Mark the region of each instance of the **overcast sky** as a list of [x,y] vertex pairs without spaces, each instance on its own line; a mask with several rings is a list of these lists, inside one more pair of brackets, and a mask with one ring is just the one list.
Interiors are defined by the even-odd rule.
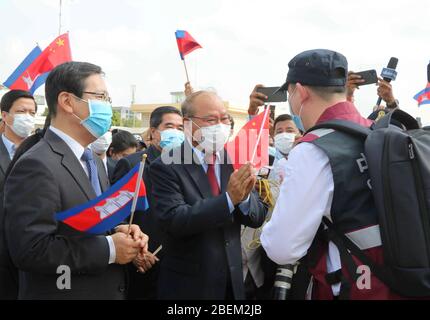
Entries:
[[[179,56],[174,35],[176,29],[186,29],[203,46],[186,57],[193,86],[197,88],[215,88],[221,96],[235,106],[247,107],[249,93],[256,83],[262,83],[268,86],[281,85],[286,77],[288,61],[296,54],[307,49],[326,48],[341,52],[348,58],[350,70],[359,71],[375,68],[379,73],[393,55],[399,59],[397,80],[393,83],[395,95],[400,101],[402,107],[415,116],[421,115],[426,123],[430,124],[430,107],[418,108],[412,96],[426,86],[426,67],[430,59],[430,0],[405,1],[373,0],[348,1],[334,0],[317,1],[313,0],[292,1],[280,0],[189,0],[176,1],[170,0],[63,0],[63,31],[69,31],[73,60],[94,62],[105,70],[114,105],[129,105],[131,98],[131,84],[137,85],[136,103],[170,102],[169,92],[182,90],[185,77],[183,66]],[[4,81],[37,42],[44,49],[58,34],[58,0],[0,0],[0,20],[2,27],[0,35],[0,82]],[[376,101],[376,87],[371,85],[358,90],[355,103],[363,114],[367,115]],[[281,111],[287,110],[285,104],[280,106]],[[44,94],[42,88],[35,93]]]

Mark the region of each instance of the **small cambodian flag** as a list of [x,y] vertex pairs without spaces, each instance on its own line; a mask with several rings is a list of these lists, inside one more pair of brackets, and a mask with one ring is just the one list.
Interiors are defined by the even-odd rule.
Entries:
[[137,202],[136,210],[140,211],[144,211],[149,208],[147,199],[145,186],[142,179],[138,179],[139,175],[139,170],[140,164],[138,164],[126,175],[105,192],[96,198],[86,203],[62,212],[56,214],[56,220],[61,221],[66,224],[77,230],[93,234],[102,234],[112,229],[127,218],[131,213],[132,204],[137,181],[140,181],[141,185],[139,190],[139,194]]
[[187,31],[181,30],[177,30],[175,33],[176,38],[179,52],[180,52],[180,56],[183,61],[185,56],[186,55],[199,48],[201,48],[201,46]]
[[426,104],[430,104],[430,83],[429,81],[426,88],[422,90],[414,96],[414,99],[418,102],[418,106],[420,106]]

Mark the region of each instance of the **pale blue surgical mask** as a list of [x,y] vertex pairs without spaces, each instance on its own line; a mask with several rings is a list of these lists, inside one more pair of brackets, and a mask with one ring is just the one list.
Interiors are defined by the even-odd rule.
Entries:
[[160,142],[160,146],[162,149],[169,148],[174,148],[180,146],[184,141],[184,135],[183,131],[176,129],[167,129],[159,132],[161,137]]
[[271,156],[275,157],[276,155],[276,148],[271,146],[269,146],[269,156]]
[[301,117],[301,112],[303,105],[302,103],[300,107],[299,115],[295,115],[292,108],[291,104],[291,100],[296,91],[297,87],[296,87],[291,95],[289,96],[288,101],[290,112],[293,121],[298,129],[304,132],[306,131],[303,124]]
[[76,97],[78,99],[82,101],[87,102],[89,110],[89,116],[85,119],[80,119],[75,113],[74,116],[81,120],[81,125],[85,127],[94,137],[99,138],[105,134],[109,129],[111,125],[112,117],[112,108],[111,104],[107,101],[89,99],[91,100],[86,100]]

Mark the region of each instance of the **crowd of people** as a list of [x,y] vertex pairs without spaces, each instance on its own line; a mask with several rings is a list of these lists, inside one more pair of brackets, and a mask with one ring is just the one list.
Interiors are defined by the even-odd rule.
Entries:
[[[380,242],[368,240],[373,227],[378,224],[375,204],[367,184],[368,174],[357,169],[357,161],[363,153],[363,143],[336,130],[310,128],[332,120],[344,120],[367,128],[391,111],[400,108],[390,83],[380,78],[377,84],[377,93],[385,103],[368,116],[362,116],[354,105],[354,95],[363,80],[348,68],[347,60],[342,54],[329,50],[311,50],[300,53],[290,61],[286,81],[279,89],[287,92],[290,114],[281,114],[270,120],[269,165],[257,171],[249,162],[235,170],[228,160],[223,146],[233,136],[234,120],[220,97],[213,91],[194,91],[189,82],[185,84],[186,98],[180,110],[170,106],[157,107],[150,116],[150,127],[141,139],[126,131],[110,130],[112,113],[111,102],[101,67],[85,62],[70,62],[57,66],[47,77],[45,88],[49,113],[44,129],[34,131],[34,117],[38,109],[34,97],[26,91],[10,90],[1,100],[2,121],[0,143],[0,299],[156,299],[269,300],[282,290],[291,299],[382,299],[403,298],[372,273],[372,288],[359,288],[344,261],[345,250],[334,239],[321,237],[325,217],[345,234],[352,235],[358,229],[365,245],[361,249],[377,263],[384,265]],[[138,165],[144,154],[147,158],[143,176],[149,207],[144,211],[137,211],[129,234],[127,220],[105,234],[94,235],[79,231],[55,219],[55,214],[88,202],[104,192]],[[248,114],[251,121],[267,104],[267,97],[256,89],[263,85],[256,85],[250,95]],[[70,288],[58,287],[58,266],[67,266],[71,269]],[[165,163],[161,154],[181,150],[181,159],[174,163]],[[187,162],[187,155],[192,155],[192,161]]]

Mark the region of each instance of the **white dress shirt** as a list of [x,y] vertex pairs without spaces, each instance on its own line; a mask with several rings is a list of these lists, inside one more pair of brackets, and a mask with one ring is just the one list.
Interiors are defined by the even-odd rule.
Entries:
[[[192,147],[194,152],[197,156],[199,160],[201,165],[206,173],[207,173],[208,168],[208,164],[206,162],[205,158],[205,154],[200,150],[194,147]],[[216,154],[215,167],[214,165],[216,179],[221,190],[221,185],[220,160],[220,155],[218,151]],[[248,195],[247,199],[240,203],[239,207],[242,213],[246,215],[249,213],[250,207],[250,195]],[[230,212],[231,213],[234,211],[235,207],[228,193],[228,192],[225,193],[227,199]]]
[[[49,129],[66,143],[81,164],[83,169],[88,177],[88,169],[85,162],[81,160],[83,153],[84,155],[85,148],[81,144],[65,133],[57,128],[50,126]],[[106,236],[109,246],[110,255],[109,256],[109,264],[115,263],[116,258],[116,250],[114,242],[111,236]]]
[[11,158],[11,161],[13,157],[16,150],[16,148],[15,144],[6,137],[5,134],[2,134],[2,140],[8,152],[10,160]]
[[[306,255],[321,223],[323,216],[327,217],[331,220],[330,211],[332,203],[334,187],[333,177],[328,157],[322,150],[310,143],[300,143],[290,152],[288,160],[285,165],[285,175],[271,219],[264,227],[261,237],[261,242],[269,258],[279,265],[293,264]],[[327,262],[327,272],[332,272],[341,268],[341,264],[339,252],[336,246],[330,241]],[[340,283],[332,286],[334,295],[339,295]]]

